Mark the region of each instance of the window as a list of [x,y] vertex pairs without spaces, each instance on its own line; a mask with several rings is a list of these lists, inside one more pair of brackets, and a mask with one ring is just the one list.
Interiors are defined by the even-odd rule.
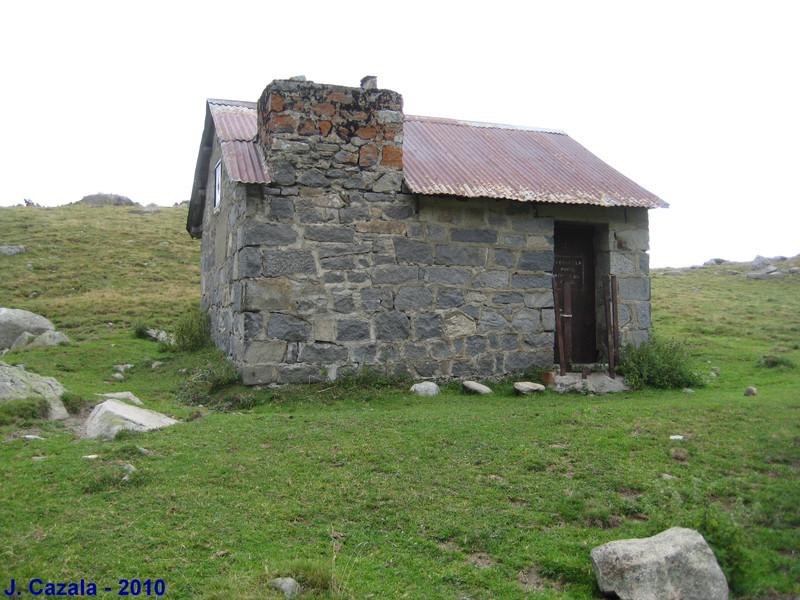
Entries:
[[215,180],[214,203],[214,210],[218,209],[221,199],[221,180],[222,176],[221,167],[221,161],[218,161],[215,167],[214,174],[215,172]]

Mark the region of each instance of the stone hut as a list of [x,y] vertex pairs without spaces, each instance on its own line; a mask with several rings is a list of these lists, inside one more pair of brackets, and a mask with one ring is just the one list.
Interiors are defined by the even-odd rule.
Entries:
[[370,78],[360,87],[327,86],[298,78],[270,82],[257,103],[209,99],[186,228],[192,236],[202,238],[202,295],[216,345],[229,355],[247,384],[320,381],[363,369],[428,379],[487,378],[558,363],[553,287],[570,303],[572,331],[569,361],[582,364],[601,360],[607,355],[603,281],[616,274],[621,341],[639,343],[647,338],[651,324],[648,254],[648,210],[667,204],[607,165],[561,131],[404,115],[400,93],[377,88]]

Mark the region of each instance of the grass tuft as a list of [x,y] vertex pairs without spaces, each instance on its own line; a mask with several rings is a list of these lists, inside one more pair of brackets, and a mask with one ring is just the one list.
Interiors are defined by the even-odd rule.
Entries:
[[42,398],[25,399],[13,400],[0,402],[0,425],[7,425],[45,418],[48,413],[48,402]]

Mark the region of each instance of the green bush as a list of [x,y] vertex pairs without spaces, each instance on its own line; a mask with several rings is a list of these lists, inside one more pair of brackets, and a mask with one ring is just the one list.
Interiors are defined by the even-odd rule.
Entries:
[[192,352],[197,351],[211,344],[210,335],[210,316],[199,306],[195,306],[181,315],[175,325],[175,330],[174,335],[175,341],[174,345],[175,349],[179,351]]
[[148,328],[146,322],[140,318],[136,318],[131,324],[131,333],[134,338],[141,339],[147,339],[147,332]]
[[677,389],[689,387],[699,387],[703,385],[703,380],[691,369],[692,361],[687,347],[683,342],[659,337],[653,333],[650,340],[638,346],[631,344],[626,345],[622,350],[621,361],[619,371],[625,378],[627,384],[634,389],[640,389],[648,386],[661,389]]
[[769,356],[765,356],[758,362],[758,366],[770,369],[776,368],[783,369],[793,369],[797,367],[790,359],[783,357]]

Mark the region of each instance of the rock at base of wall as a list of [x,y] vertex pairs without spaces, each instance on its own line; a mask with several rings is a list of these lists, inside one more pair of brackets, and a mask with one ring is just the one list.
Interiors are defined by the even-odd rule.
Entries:
[[536,383],[530,382],[514,382],[514,388],[517,394],[525,395],[532,394],[539,392],[543,392],[547,389],[544,385]]
[[112,439],[123,429],[138,431],[146,431],[162,428],[177,423],[178,421],[155,411],[141,408],[113,399],[109,399],[95,407],[86,421],[86,436],[92,438],[101,437]]
[[423,396],[434,396],[439,394],[440,390],[439,386],[433,382],[423,382],[415,384],[411,387],[411,392]]
[[462,389],[468,393],[481,394],[490,394],[493,392],[489,387],[474,381],[462,381]]
[[49,406],[47,419],[52,420],[62,420],[67,418],[68,414],[61,400],[61,395],[67,391],[56,379],[27,372],[18,367],[13,367],[0,360],[0,402],[5,401],[21,400],[31,398],[42,398],[46,400]]
[[622,600],[655,600],[661,598],[702,598],[706,600],[727,600],[729,593],[726,579],[710,547],[698,532],[690,529],[675,527],[650,538],[618,540],[593,548],[590,554],[592,565],[600,590],[607,594],[614,593]]
[[591,373],[585,380],[580,373],[568,373],[563,376],[557,375],[551,388],[559,392],[588,393],[598,394],[623,392],[629,390],[622,378],[611,379],[608,375],[601,373]]

